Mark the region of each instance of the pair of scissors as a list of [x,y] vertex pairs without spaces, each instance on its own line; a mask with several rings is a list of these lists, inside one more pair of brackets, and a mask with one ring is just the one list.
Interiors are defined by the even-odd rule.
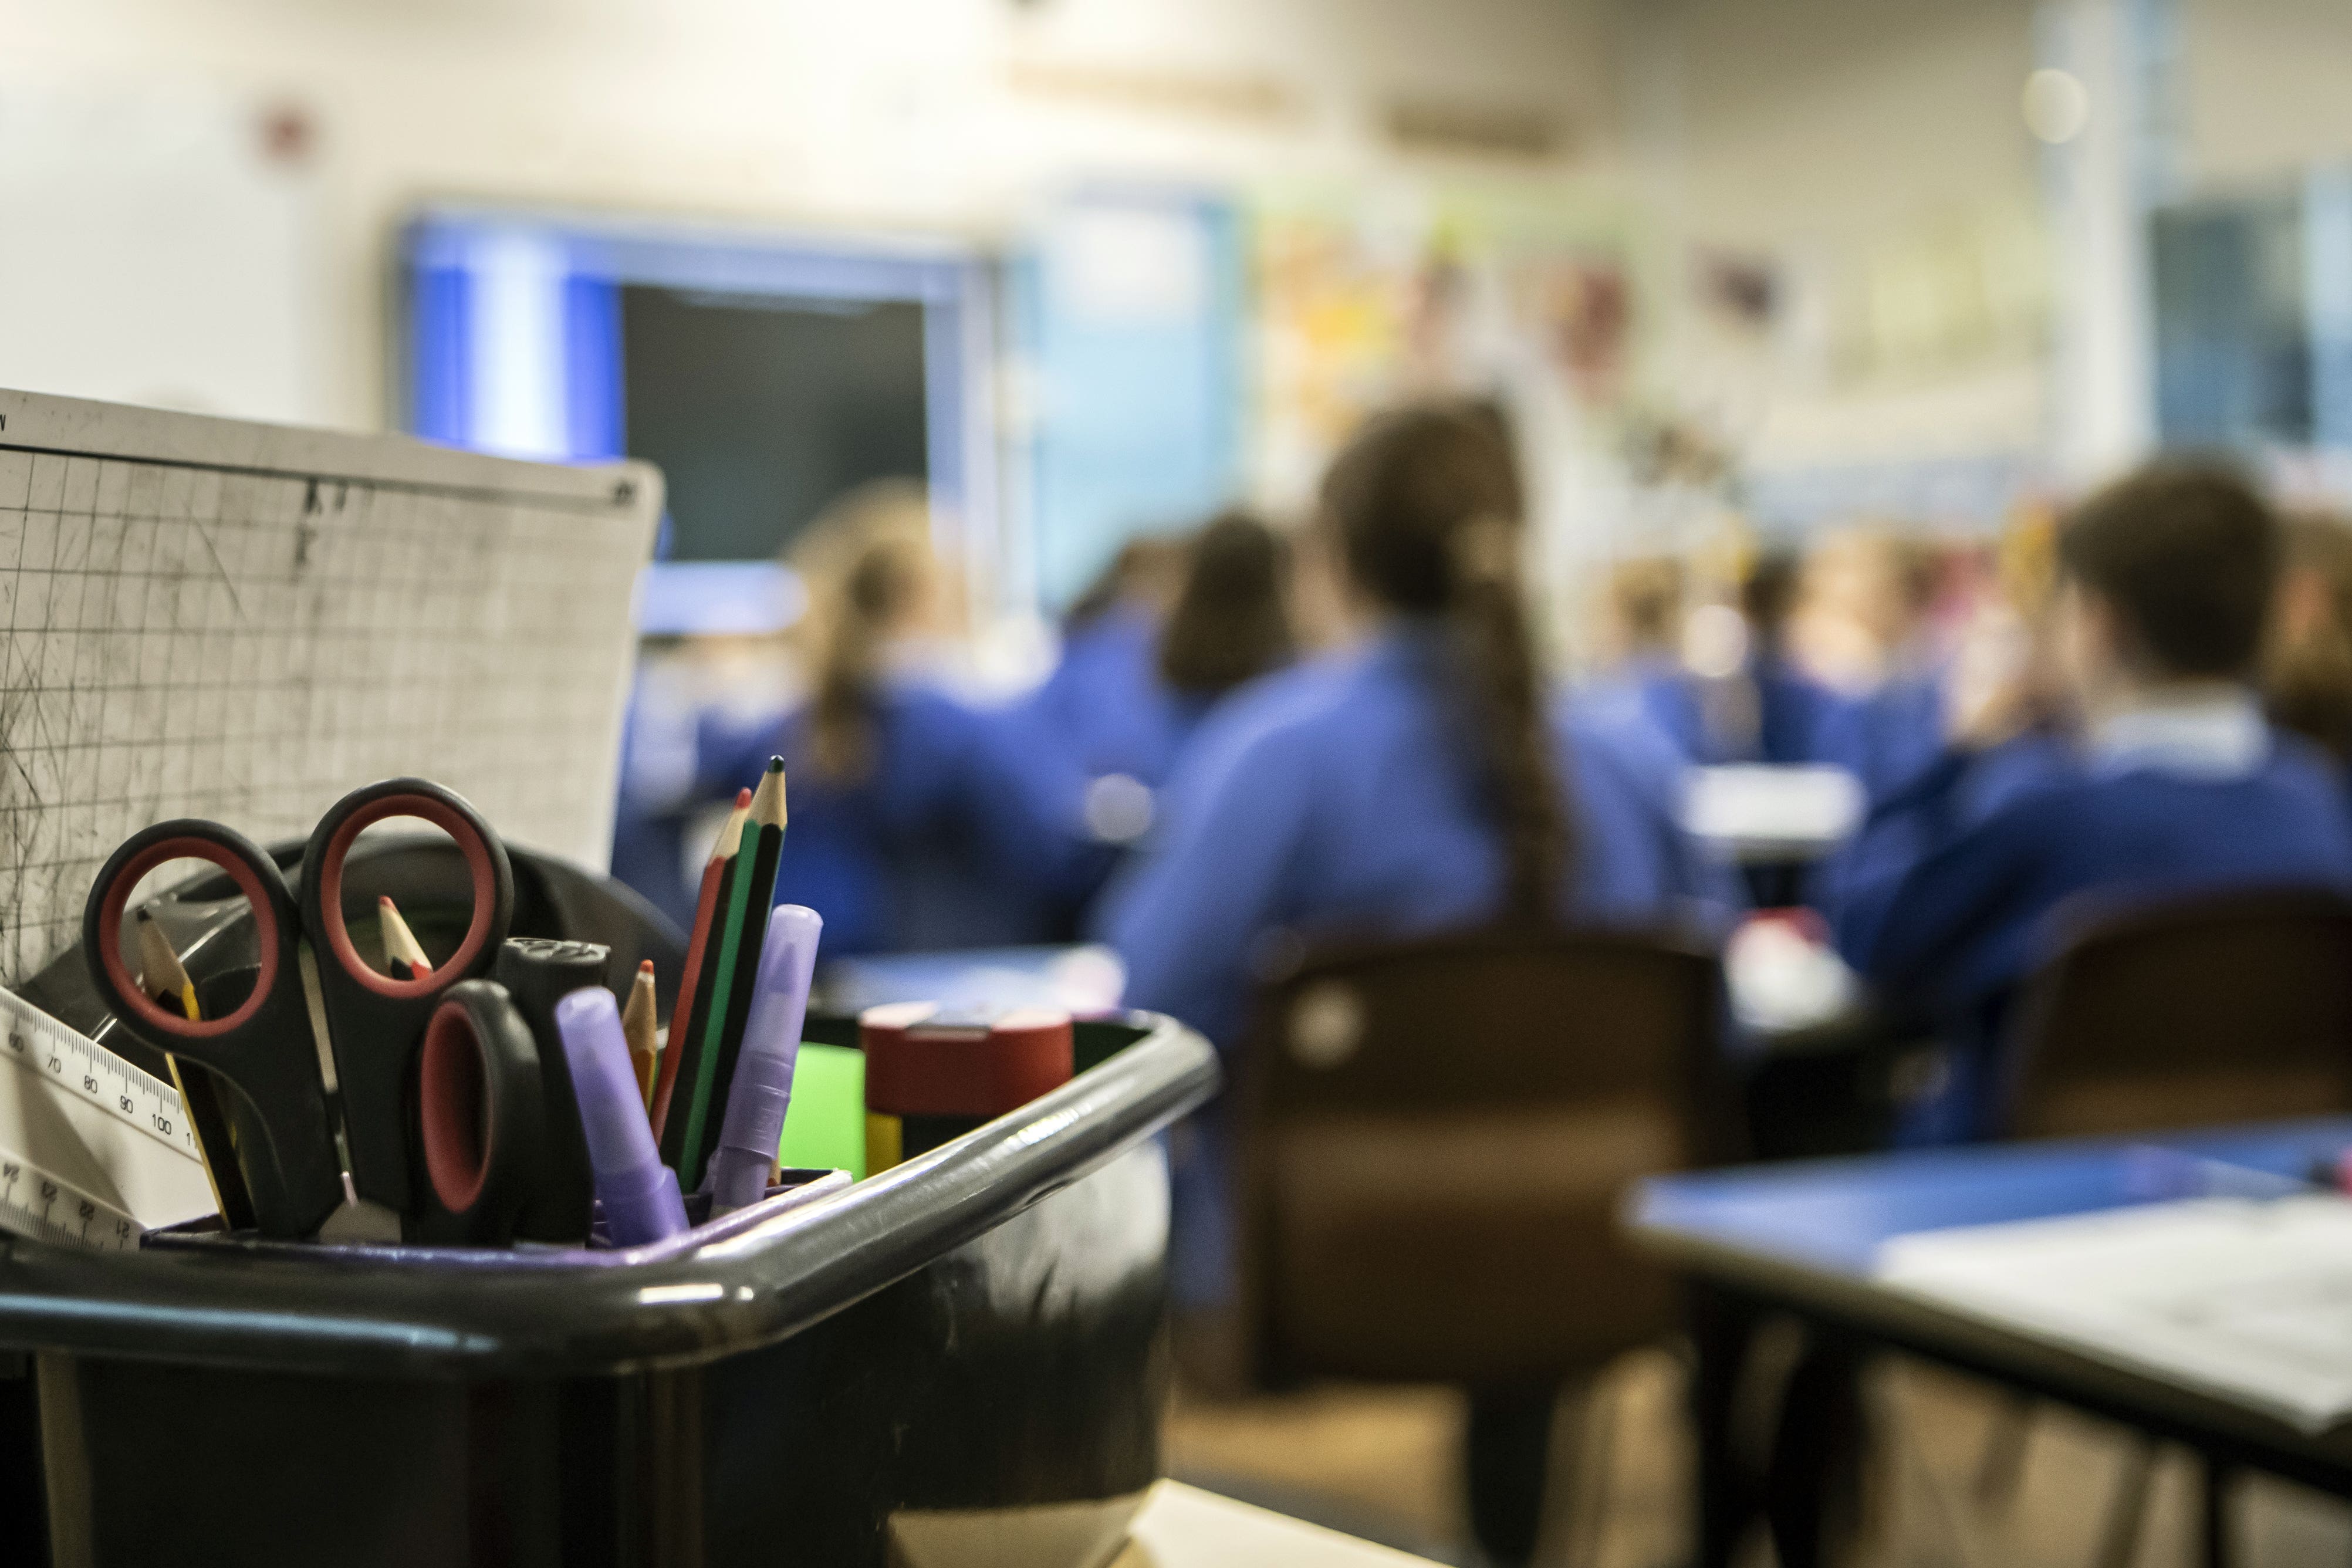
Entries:
[[[515,1118],[496,1111],[537,1092],[537,1056],[527,1026],[471,991],[453,1003],[448,993],[487,973],[511,921],[515,889],[509,860],[495,830],[460,796],[425,780],[401,777],[350,793],[317,824],[303,854],[297,889],[256,844],[221,824],[190,817],[156,824],[125,841],[101,868],[85,909],[83,945],[96,987],[116,1016],[152,1047],[218,1075],[248,1102],[269,1146],[266,1161],[241,1156],[260,1231],[281,1238],[312,1235],[345,1196],[336,1135],[339,1116],[352,1194],[409,1219],[434,1208],[457,1211],[514,1184],[477,1179],[489,1168],[532,1159]],[[167,861],[204,859],[225,873],[250,904],[260,959],[250,994],[226,1016],[195,1021],[157,1004],[129,971],[121,936],[126,906],[142,879]],[[418,817],[446,833],[464,858],[471,884],[470,923],[454,953],[428,973],[400,981],[374,970],[357,952],[343,911],[345,866],[362,831],[392,817]],[[428,1030],[445,1009],[433,1090],[452,1106],[468,1106],[475,1139],[457,1135],[461,1114],[419,1102],[418,1057]],[[422,1171],[427,1121],[437,1160]]]

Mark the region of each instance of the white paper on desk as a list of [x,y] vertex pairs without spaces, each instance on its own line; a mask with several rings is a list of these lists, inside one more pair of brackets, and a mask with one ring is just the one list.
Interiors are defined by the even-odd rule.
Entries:
[[2205,1198],[2058,1218],[1913,1234],[1886,1242],[1877,1257],[1876,1278],[1897,1290],[2007,1328],[2032,1332],[2092,1358],[2153,1373],[2269,1414],[2311,1434],[2325,1432],[2352,1415],[2352,1201],[2316,1194],[2264,1201]]
[[1866,800],[1860,781],[1848,770],[1830,765],[1737,764],[1693,768],[1688,772],[1682,819],[1687,831],[1703,841],[1734,849],[1826,852],[1848,837],[1861,823]]

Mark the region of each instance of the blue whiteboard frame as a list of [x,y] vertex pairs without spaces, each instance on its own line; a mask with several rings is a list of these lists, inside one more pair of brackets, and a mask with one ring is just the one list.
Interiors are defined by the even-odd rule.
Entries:
[[928,479],[937,515],[968,556],[993,550],[1000,527],[994,421],[989,389],[993,363],[992,276],[985,259],[961,247],[583,215],[436,206],[411,218],[399,236],[400,303],[394,328],[399,381],[393,402],[406,430],[427,440],[559,461],[598,461],[620,455],[625,436],[618,291],[625,283],[842,301],[919,303],[924,310]]

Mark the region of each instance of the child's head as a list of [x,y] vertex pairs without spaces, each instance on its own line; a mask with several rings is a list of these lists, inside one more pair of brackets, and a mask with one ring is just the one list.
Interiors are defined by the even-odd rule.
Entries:
[[843,495],[813,521],[792,548],[790,557],[810,594],[807,629],[824,636],[854,620],[871,636],[936,635],[951,628],[953,603],[947,571],[933,543],[931,513],[924,489],[910,480],[881,480],[862,485]]
[[860,776],[871,761],[873,698],[890,647],[897,641],[951,636],[958,629],[951,580],[932,542],[930,512],[923,488],[909,481],[874,481],[845,495],[808,529],[791,552],[808,589],[808,609],[796,632],[813,653],[814,759],[822,772],[842,778]]
[[1468,578],[1485,571],[1489,556],[1516,555],[1523,516],[1522,492],[1514,458],[1492,418],[1460,405],[1428,404],[1406,407],[1369,419],[1329,467],[1322,485],[1320,520],[1334,545],[1348,584],[1375,609],[1414,616],[1439,616],[1452,607]]
[[1142,535],[1129,539],[1064,612],[1062,628],[1066,636],[1081,630],[1122,605],[1139,609],[1156,620],[1165,614],[1180,591],[1187,567],[1188,552],[1178,540],[1152,535]]
[[2265,699],[2273,722],[2319,742],[2343,762],[2352,762],[2352,524],[2336,516],[2305,512],[2286,519],[2284,556],[2277,602],[2264,661]]
[[1806,642],[1827,641],[1838,663],[1886,665],[1926,629],[1941,583],[1943,560],[1937,544],[1923,536],[1890,528],[1868,527],[1828,536],[1808,554],[1797,617],[1802,626],[1792,633]]
[[2092,703],[2151,686],[2199,681],[2243,681],[2252,677],[2261,654],[2282,553],[2280,523],[2268,503],[2241,478],[2219,467],[2164,461],[2152,464],[2098,492],[2077,508],[2060,534],[2060,651],[2066,677],[2077,697]]
[[1673,658],[1680,648],[1685,585],[1683,563],[1669,555],[1626,560],[1616,564],[1610,573],[1606,613],[1612,654],[1622,658]]
[[1176,689],[1200,696],[1214,696],[1289,661],[1295,642],[1288,609],[1289,552],[1287,541],[1255,515],[1238,510],[1223,512],[1205,526],[1191,544],[1184,575],[1161,634],[1159,650],[1160,674]]

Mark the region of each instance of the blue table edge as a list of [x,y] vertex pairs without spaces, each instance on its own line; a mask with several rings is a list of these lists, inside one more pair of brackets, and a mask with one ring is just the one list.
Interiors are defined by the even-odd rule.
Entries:
[[1679,1242],[1860,1279],[1870,1275],[1881,1246],[1895,1237],[1932,1230],[2092,1213],[2183,1195],[2150,1186],[2147,1157],[2156,1151],[2279,1177],[2301,1178],[2319,1161],[2332,1162],[2352,1144],[2352,1117],[2326,1117],[2126,1136],[1991,1143],[1678,1173],[1644,1179],[1628,1193],[1623,1220],[1633,1238],[1671,1256]]

